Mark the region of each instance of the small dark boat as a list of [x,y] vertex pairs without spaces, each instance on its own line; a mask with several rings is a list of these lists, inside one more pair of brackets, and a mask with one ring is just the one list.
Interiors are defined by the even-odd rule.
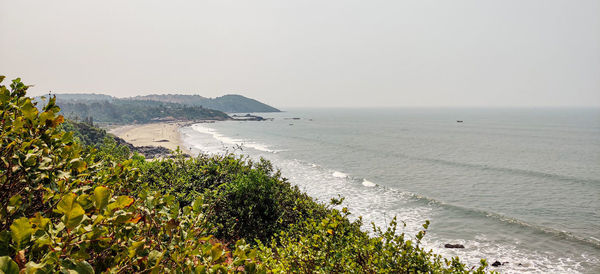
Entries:
[[458,120],[455,122],[459,123],[463,123],[463,121],[462,120]]

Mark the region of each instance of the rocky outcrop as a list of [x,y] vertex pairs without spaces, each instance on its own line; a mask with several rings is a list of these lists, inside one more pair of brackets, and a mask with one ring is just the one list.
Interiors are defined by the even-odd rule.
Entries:
[[139,153],[144,155],[147,158],[157,158],[168,157],[172,154],[170,150],[164,147],[152,146],[141,146],[139,147],[134,147],[134,149],[133,150]]
[[[495,261],[495,262],[491,264],[491,266],[496,267],[497,267],[508,264],[510,262],[505,262]],[[520,263],[519,265],[521,265]]]
[[464,245],[460,244],[445,244],[444,247],[447,248],[465,248]]
[[[119,145],[123,145],[128,147],[132,152],[134,151],[139,153],[143,155],[147,158],[166,158],[173,157],[173,154],[171,150],[167,148],[158,146],[139,146],[137,147],[132,144],[127,142],[123,139],[115,136],[114,139]],[[190,155],[184,154],[184,156],[188,157]]]
[[234,120],[241,121],[263,121],[267,119],[262,118],[264,117],[248,114],[244,115],[233,115],[230,117]]

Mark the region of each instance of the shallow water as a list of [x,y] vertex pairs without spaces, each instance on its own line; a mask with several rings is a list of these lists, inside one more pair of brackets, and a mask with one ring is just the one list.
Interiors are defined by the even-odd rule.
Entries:
[[[299,186],[313,197],[326,201],[339,194],[346,197],[345,203],[356,216],[361,215],[365,221],[384,226],[395,216],[406,223],[405,232],[414,235],[426,219],[432,221],[425,245],[446,256],[458,256],[475,266],[481,258],[509,263],[495,269],[504,272],[600,272],[600,116],[600,109],[415,109],[298,109],[287,112],[262,114],[275,120],[264,122],[223,122],[211,124],[197,124],[182,130],[186,144],[197,152],[221,153],[238,145],[243,146],[242,154],[270,159],[291,182]],[[463,243],[466,249],[443,249],[444,243]]]

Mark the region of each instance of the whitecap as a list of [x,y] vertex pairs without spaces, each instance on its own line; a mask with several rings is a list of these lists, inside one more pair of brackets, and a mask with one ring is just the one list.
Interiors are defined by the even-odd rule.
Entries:
[[362,185],[368,187],[375,187],[376,185],[376,184],[372,182],[365,179],[363,179]]
[[332,176],[338,178],[347,178],[348,176],[348,175],[342,172],[336,171],[334,172],[333,172]]

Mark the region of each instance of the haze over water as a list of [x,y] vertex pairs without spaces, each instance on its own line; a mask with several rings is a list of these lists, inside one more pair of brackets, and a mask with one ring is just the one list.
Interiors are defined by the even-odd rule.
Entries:
[[[407,108],[403,109],[294,109],[290,112],[262,114],[275,120],[264,122],[223,122],[211,124],[199,124],[183,129],[184,141],[196,151],[216,153],[240,144],[244,147],[243,153],[255,157],[266,157],[281,169],[284,176],[314,197],[326,202],[339,194],[346,197],[345,203],[356,216],[363,216],[366,224],[372,222],[384,227],[394,215],[407,224],[406,233],[413,236],[425,220],[431,220],[430,230],[427,235],[425,245],[446,256],[459,256],[474,266],[481,258],[487,258],[490,264],[496,260],[509,263],[496,269],[503,272],[593,272],[600,271],[600,109],[584,108],[515,108],[509,109]],[[462,243],[466,249],[443,249],[444,243]]]

